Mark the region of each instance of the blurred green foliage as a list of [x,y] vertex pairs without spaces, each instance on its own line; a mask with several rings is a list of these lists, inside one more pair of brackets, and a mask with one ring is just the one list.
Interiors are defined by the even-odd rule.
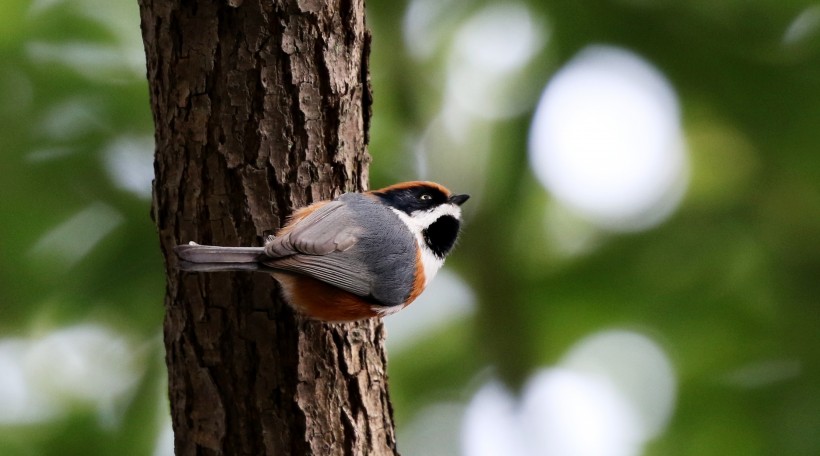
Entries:
[[[465,402],[489,368],[515,389],[536,369],[555,363],[578,339],[603,328],[635,328],[654,337],[671,357],[678,377],[677,405],[670,427],[645,450],[656,455],[820,454],[820,189],[820,10],[808,1],[520,1],[545,24],[545,44],[517,77],[517,89],[533,95],[521,114],[477,120],[466,141],[431,148],[434,154],[456,158],[419,176],[415,146],[443,107],[447,71],[452,71],[452,42],[460,26],[478,10],[498,2],[434,2],[430,51],[417,56],[409,53],[405,2],[368,1],[368,19],[374,34],[372,64],[375,104],[372,135],[372,187],[418,177],[437,179],[456,190],[480,195],[468,204],[464,241],[448,263],[476,290],[477,312],[421,334],[411,343],[390,353],[391,387],[401,440],[403,427],[423,408],[439,401]],[[134,396],[123,399],[113,426],[82,405],[46,422],[0,424],[0,455],[150,454],[164,418],[160,333],[162,314],[163,272],[146,195],[123,187],[110,166],[111,150],[124,139],[150,137],[152,131],[135,1],[5,1],[0,6],[0,316],[2,337],[28,338],[55,328],[90,321],[115,328],[147,354]],[[596,243],[584,253],[566,256],[543,231],[543,221],[554,204],[529,171],[526,152],[530,118],[540,91],[561,65],[590,43],[626,47],[655,65],[672,82],[681,102],[691,170],[688,192],[677,212],[659,227],[641,233],[617,234],[591,230]],[[768,381],[747,373],[749,366],[783,361],[799,366],[795,373]],[[94,235],[99,223],[109,228]]]
[[[53,419],[16,422],[6,412],[0,430],[0,455],[150,454],[154,448],[163,415],[162,396],[161,344],[157,341],[162,315],[163,270],[146,199],[121,189],[106,168],[106,152],[117,139],[131,135],[151,136],[152,128],[144,70],[127,59],[140,49],[137,2],[33,2],[12,0],[0,5],[0,146],[0,326],[5,341],[42,337],[55,328],[91,322],[116,328],[145,352],[136,389],[114,407],[112,419],[103,418],[95,405],[69,399],[69,409],[53,413]],[[28,404],[15,411],[23,415],[33,409],[38,398],[27,398]],[[7,390],[0,403],[5,412],[11,407]],[[3,387],[8,388],[13,373],[4,369]],[[31,392],[37,379],[25,378]],[[126,16],[129,30],[120,28]],[[108,14],[110,22],[97,16]]]

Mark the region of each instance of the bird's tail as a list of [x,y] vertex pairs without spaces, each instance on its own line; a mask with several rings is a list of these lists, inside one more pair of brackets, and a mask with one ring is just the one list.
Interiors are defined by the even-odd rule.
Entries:
[[241,270],[252,271],[266,269],[258,261],[264,257],[264,247],[228,247],[201,245],[192,242],[186,245],[178,245],[174,249],[179,259],[179,269],[185,271],[201,271],[205,272],[222,271],[237,271]]

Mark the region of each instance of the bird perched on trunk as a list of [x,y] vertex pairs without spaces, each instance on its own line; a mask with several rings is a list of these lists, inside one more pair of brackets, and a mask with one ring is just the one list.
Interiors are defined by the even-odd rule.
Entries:
[[412,181],[364,193],[346,193],[333,200],[321,201],[296,211],[283,228],[262,247],[226,247],[194,244],[175,246],[181,269],[187,271],[223,271],[250,270],[270,272],[281,285],[286,301],[297,310],[313,318],[328,321],[350,321],[391,314],[410,304],[433,278],[456,243],[461,223],[461,206],[470,196],[453,194],[443,186],[432,182]]

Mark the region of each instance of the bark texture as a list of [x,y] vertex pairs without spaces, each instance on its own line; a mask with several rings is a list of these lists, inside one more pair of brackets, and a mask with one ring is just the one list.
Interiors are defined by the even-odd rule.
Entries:
[[176,271],[173,245],[190,241],[232,246],[261,245],[263,237],[276,231],[293,208],[367,186],[367,131],[371,105],[368,78],[369,35],[365,26],[363,0],[140,0],[143,37],[146,51],[151,100],[156,130],[156,147],[153,216],[157,224],[168,273],[164,330],[176,455],[206,454],[289,455],[396,454],[392,414],[387,392],[383,326],[378,321],[332,325],[305,320],[281,303],[275,281],[267,275],[243,273],[182,274]]

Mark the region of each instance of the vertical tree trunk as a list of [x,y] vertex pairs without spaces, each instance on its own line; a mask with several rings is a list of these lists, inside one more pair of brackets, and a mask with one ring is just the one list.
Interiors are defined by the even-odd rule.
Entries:
[[177,272],[172,246],[190,241],[227,245],[261,245],[264,236],[275,231],[293,208],[367,186],[366,134],[370,112],[368,65],[369,35],[365,27],[363,0],[139,0],[156,134],[156,148],[153,216],[157,224],[168,272],[165,330],[170,396],[177,454],[317,455],[352,454],[396,454],[392,415],[387,391],[383,328],[377,320],[336,326],[304,320],[280,302],[275,281],[267,275],[242,273],[184,274]]

